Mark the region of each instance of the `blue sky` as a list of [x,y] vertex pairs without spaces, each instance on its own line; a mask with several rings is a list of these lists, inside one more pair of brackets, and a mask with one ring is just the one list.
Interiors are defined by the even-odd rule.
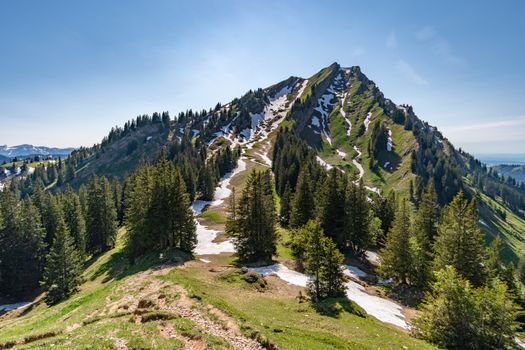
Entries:
[[239,96],[251,88],[264,87],[294,75],[306,77],[335,61],[344,66],[360,65],[366,75],[377,83],[386,96],[398,103],[412,104],[419,117],[439,127],[454,144],[474,153],[525,153],[524,61],[525,47],[525,25],[521,17],[525,10],[525,1],[441,1],[432,3],[419,1],[151,1],[23,1],[0,1],[0,144],[30,143],[39,145],[62,146],[90,145],[101,140],[113,125],[120,125],[139,114],[168,110],[173,115],[182,110],[207,108]]

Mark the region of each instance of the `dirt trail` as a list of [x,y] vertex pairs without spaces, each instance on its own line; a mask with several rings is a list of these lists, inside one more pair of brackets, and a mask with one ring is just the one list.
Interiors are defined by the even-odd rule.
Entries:
[[[180,286],[161,280],[155,277],[167,274],[174,267],[168,266],[163,266],[159,268],[139,273],[131,277],[117,290],[124,293],[122,298],[107,305],[106,309],[96,316],[109,315],[124,311],[133,313],[137,323],[141,322],[142,314],[149,310],[158,312],[160,311],[173,313],[183,318],[191,320],[203,332],[223,339],[235,349],[252,350],[260,350],[264,349],[258,342],[242,334],[235,320],[221,311],[210,305],[204,305],[188,297],[187,291]],[[175,338],[185,342],[185,349],[205,349],[207,344],[201,339],[194,339],[179,333],[172,325],[164,321],[159,323],[159,331],[166,338]],[[127,345],[115,337],[115,345],[120,349],[127,349]]]

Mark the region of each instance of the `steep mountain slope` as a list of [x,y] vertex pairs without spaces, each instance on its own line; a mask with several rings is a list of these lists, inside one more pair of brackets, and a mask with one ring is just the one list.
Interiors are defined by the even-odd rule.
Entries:
[[176,148],[181,139],[191,140],[197,149],[204,146],[212,153],[228,145],[244,147],[246,156],[254,158],[261,164],[272,164],[269,156],[272,145],[271,131],[281,126],[290,127],[317,152],[319,162],[327,168],[336,166],[362,179],[370,190],[383,195],[393,190],[407,197],[418,198],[429,180],[434,182],[441,204],[448,203],[460,189],[478,198],[482,226],[489,240],[496,235],[502,234],[506,245],[506,258],[515,259],[524,248],[525,214],[525,190],[507,183],[489,173],[487,168],[469,154],[455,148],[438,130],[419,119],[409,105],[397,105],[383,95],[374,82],[367,78],[358,67],[345,68],[334,62],[307,79],[292,77],[270,87],[249,92],[225,105],[218,104],[214,109],[199,112],[189,111],[179,114],[174,122],[168,123],[165,114],[155,114],[146,122],[132,121],[137,125],[112,132],[102,144],[89,149],[82,149],[74,153],[85,155],[77,162],[77,184],[93,172],[102,175],[121,177],[132,172],[141,160],[153,160],[161,152]]
[[453,147],[436,129],[421,121],[409,106],[397,105],[384,97],[375,84],[356,67],[344,68],[334,63],[307,79],[292,77],[270,87],[249,92],[237,99],[208,111],[180,113],[174,122],[167,113],[139,117],[120,128],[114,128],[101,144],[77,150],[66,162],[67,167],[73,164],[76,176],[65,182],[81,185],[91,173],[122,178],[133,171],[142,161],[153,161],[163,153],[173,160],[186,147],[197,153],[211,157],[229,145],[241,150],[236,167],[222,176],[212,199],[193,201],[197,232],[196,259],[189,261],[187,256],[175,251],[152,252],[130,267],[122,252],[123,227],[116,248],[90,262],[84,275],[86,281],[72,298],[52,307],[46,306],[40,298],[30,305],[0,317],[0,347],[34,348],[38,347],[79,348],[217,348],[258,349],[262,346],[283,349],[400,348],[432,348],[429,344],[409,337],[406,331],[416,310],[403,306],[385,296],[372,266],[380,263],[376,253],[367,252],[368,261],[347,260],[344,270],[350,280],[344,285],[348,298],[316,310],[302,298],[307,278],[294,264],[291,253],[289,232],[281,228],[275,264],[247,270],[261,272],[266,282],[251,283],[246,280],[246,270],[235,266],[232,242],[224,235],[226,214],[233,189],[241,190],[251,169],[269,169],[272,165],[272,153],[279,127],[288,128],[305,140],[320,164],[327,168],[337,167],[365,182],[370,196],[385,195],[392,190],[415,201],[427,182],[434,180],[442,203],[446,203],[452,194],[461,189],[478,198],[482,226],[489,239],[499,233],[505,240],[509,260],[523,250],[523,208],[519,188],[514,188],[487,172],[483,165],[466,153]]

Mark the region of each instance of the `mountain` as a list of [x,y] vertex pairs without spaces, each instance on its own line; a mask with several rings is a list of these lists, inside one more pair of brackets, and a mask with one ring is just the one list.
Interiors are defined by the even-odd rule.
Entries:
[[0,145],[0,156],[8,158],[22,157],[23,158],[35,156],[53,156],[51,157],[65,156],[69,155],[75,148],[54,148],[42,146],[35,146],[27,144],[15,146]]
[[510,177],[521,183],[525,183],[525,165],[497,165],[492,168],[497,172],[497,173],[501,175],[506,177]]
[[[73,153],[78,170],[74,183],[79,184],[92,173],[122,178],[133,171],[143,160],[153,161],[162,152],[168,152],[172,158],[177,151],[176,143],[186,140],[198,148],[204,147],[213,152],[225,145],[241,145],[246,151],[247,156],[262,164],[271,164],[272,141],[267,140],[281,125],[295,131],[317,154],[318,161],[327,168],[337,167],[362,179],[369,190],[384,195],[393,190],[404,196],[419,197],[428,181],[434,181],[441,205],[448,203],[459,190],[478,198],[482,225],[489,241],[501,233],[506,237],[505,257],[515,260],[525,246],[520,238],[525,229],[525,190],[506,183],[497,173],[489,172],[485,165],[463,150],[455,148],[439,130],[420,119],[409,105],[397,104],[384,96],[375,83],[364,74],[359,67],[342,67],[336,62],[308,78],[291,77],[264,89],[252,90],[224,105],[218,104],[211,110],[181,112],[171,123],[167,113],[155,113],[151,116],[141,116],[122,127],[114,128],[101,144],[91,148],[81,148]],[[264,144],[264,150],[256,149],[260,144]]]
[[475,156],[481,161],[486,164],[491,166],[493,165],[512,164],[525,165],[525,154],[476,154]]
[[[15,310],[0,316],[0,347],[25,346],[66,348],[172,348],[309,349],[388,348],[433,349],[433,345],[409,336],[411,318],[419,312],[381,280],[376,268],[381,263],[382,251],[369,251],[357,258],[349,253],[342,270],[349,279],[343,286],[347,298],[329,300],[314,306],[304,300],[308,277],[293,258],[294,231],[281,226],[272,265],[240,267],[230,236],[225,235],[228,212],[236,195],[243,195],[251,170],[272,170],[275,182],[268,181],[264,198],[273,198],[282,209],[293,174],[299,173],[296,159],[312,167],[311,177],[335,166],[366,185],[360,200],[387,212],[392,192],[409,200],[415,210],[427,183],[434,182],[440,205],[445,205],[460,191],[477,200],[480,223],[488,243],[497,235],[503,240],[505,261],[516,261],[525,247],[525,186],[517,186],[463,150],[455,148],[441,132],[418,117],[411,106],[393,103],[358,67],[343,67],[334,63],[307,78],[293,76],[264,89],[253,90],[225,104],[219,104],[208,110],[183,112],[173,118],[166,112],[138,116],[121,127],[114,127],[99,145],[75,150],[62,162],[49,161],[44,165],[35,165],[34,173],[12,180],[9,187],[29,195],[40,181],[50,192],[70,185],[78,190],[80,211],[92,199],[99,203],[96,191],[83,187],[92,174],[124,180],[125,195],[148,193],[133,200],[143,220],[146,216],[155,217],[152,233],[158,233],[165,212],[161,209],[173,205],[173,200],[152,207],[153,197],[162,198],[163,191],[150,181],[162,183],[171,176],[159,176],[147,168],[132,182],[127,177],[142,164],[160,159],[173,160],[191,197],[197,235],[193,258],[177,250],[152,251],[130,263],[126,250],[126,225],[120,228],[114,247],[87,261],[79,291],[60,303],[48,307],[40,295],[31,304],[19,303],[0,306]],[[123,198],[117,182],[112,183],[116,201]],[[127,196],[124,203],[116,204],[119,210],[133,202]],[[212,190],[211,198],[202,198],[208,185]],[[311,187],[314,198],[322,191]],[[231,168],[221,166],[229,157]]]

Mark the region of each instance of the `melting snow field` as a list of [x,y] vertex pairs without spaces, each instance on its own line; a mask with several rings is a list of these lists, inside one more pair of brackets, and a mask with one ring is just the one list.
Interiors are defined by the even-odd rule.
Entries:
[[392,132],[389,128],[388,132],[387,149],[388,152],[392,151],[393,146],[392,133]]
[[306,287],[309,279],[307,275],[301,273],[290,269],[282,264],[276,264],[262,267],[249,268],[249,271],[253,271],[258,273],[264,276],[271,275],[275,275],[282,279],[290,284],[302,287]]
[[[401,306],[389,300],[385,299],[366,293],[365,288],[356,282],[350,281],[345,283],[347,297],[351,300],[355,302],[361,307],[370,315],[383,322],[389,323],[403,328],[408,329],[408,324],[404,321],[404,316],[401,312]],[[250,271],[254,271],[259,273],[263,276],[271,275],[275,275],[288,283],[302,287],[306,286],[309,279],[307,275],[292,270],[281,264],[275,264],[263,267],[249,268]],[[352,266],[345,266],[345,274],[355,278],[356,274],[367,275],[362,270]]]
[[204,255],[226,253],[231,253],[236,252],[232,242],[230,240],[224,241],[219,243],[213,242],[217,236],[220,232],[220,231],[209,229],[201,224],[196,220],[197,244],[194,251],[196,255]]
[[214,200],[211,204],[211,206],[216,206],[221,204],[231,195],[232,191],[228,187],[232,178],[239,173],[246,170],[246,161],[241,157],[238,161],[237,167],[233,171],[226,174],[222,177],[218,187],[215,189]]
[[[235,250],[231,241],[229,240],[218,243],[214,242],[220,231],[211,229],[204,226],[197,220],[195,220],[196,224],[197,242],[195,250],[195,255],[201,255],[227,253],[233,253]],[[228,187],[232,178],[237,174],[245,170],[246,170],[246,162],[241,155],[241,157],[238,161],[237,166],[233,171],[224,175],[215,191],[214,199],[212,202],[199,200],[195,201],[191,206],[195,216],[201,214],[204,208],[208,205],[211,207],[217,206],[223,203],[225,199],[231,195],[231,191]]]

